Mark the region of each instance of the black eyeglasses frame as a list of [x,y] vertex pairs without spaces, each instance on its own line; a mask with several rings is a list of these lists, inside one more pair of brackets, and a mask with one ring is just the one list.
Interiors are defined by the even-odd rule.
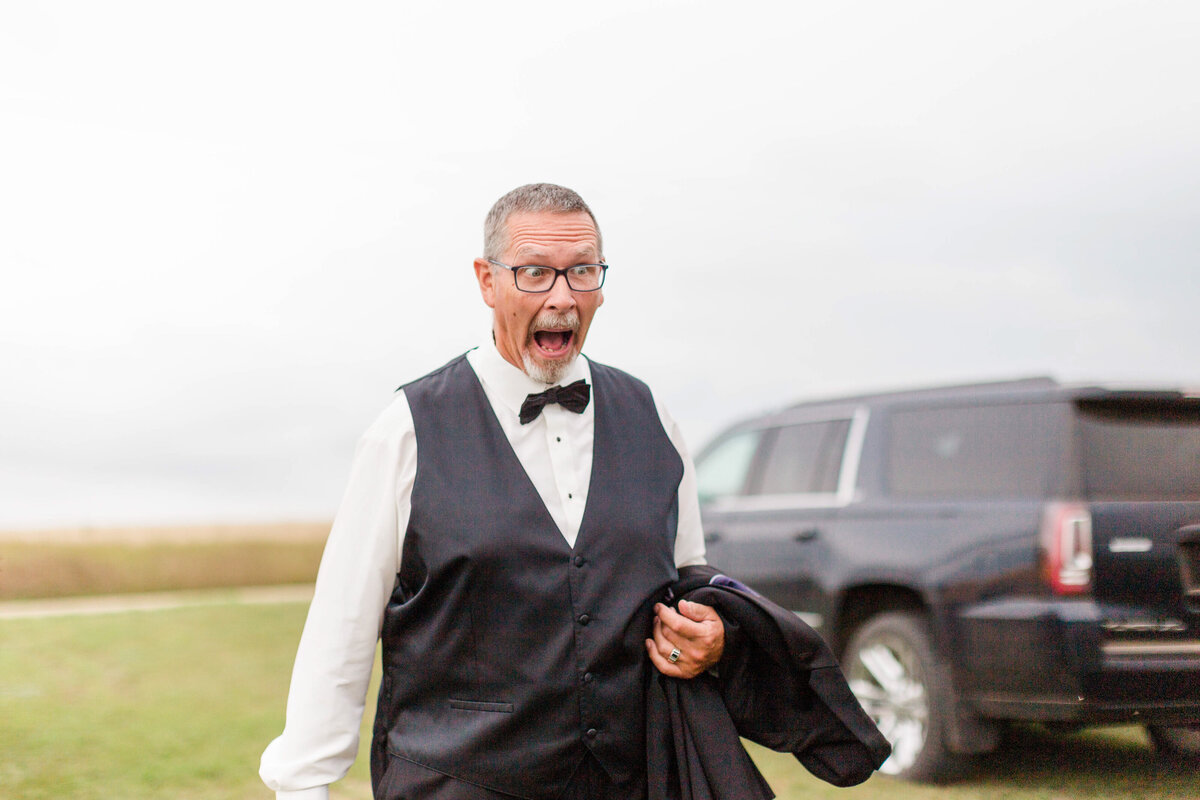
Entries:
[[[535,264],[513,266],[488,258],[487,263],[507,269],[513,272],[515,287],[520,291],[526,293],[546,293],[552,290],[560,276],[565,280],[570,290],[584,293],[588,293],[600,290],[603,286],[609,264],[602,262],[583,264],[578,264],[571,267],[561,269]],[[522,288],[517,278],[518,271],[529,267],[550,270],[555,273],[554,279],[546,289],[540,290],[531,290]],[[599,283],[594,289],[578,289],[573,286],[568,275],[568,271],[581,266],[595,266],[601,268],[601,275]]]

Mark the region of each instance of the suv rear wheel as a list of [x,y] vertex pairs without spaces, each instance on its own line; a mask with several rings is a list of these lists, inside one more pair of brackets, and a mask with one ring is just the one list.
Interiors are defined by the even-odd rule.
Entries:
[[1200,766],[1200,723],[1193,724],[1176,726],[1147,725],[1147,732],[1157,752],[1167,759]]
[[886,612],[868,619],[852,636],[843,655],[843,666],[851,688],[864,708],[893,747],[893,753],[879,771],[909,780],[935,781],[953,777],[962,763],[945,745],[946,715],[953,706],[952,688],[940,676],[945,674],[933,651],[926,621],[922,616],[908,612]]

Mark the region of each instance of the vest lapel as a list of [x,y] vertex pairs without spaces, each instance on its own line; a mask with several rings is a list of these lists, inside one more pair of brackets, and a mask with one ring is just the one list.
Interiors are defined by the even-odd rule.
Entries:
[[498,420],[495,410],[488,399],[474,370],[468,367],[471,376],[472,392],[479,407],[486,410],[481,416],[486,433],[485,440],[494,443],[493,448],[497,457],[506,461],[513,474],[518,473],[522,476],[518,486],[511,487],[514,492],[531,493],[549,528],[557,533],[557,538],[566,550],[567,543],[563,533],[553,519],[543,500],[514,450]]
[[597,480],[597,476],[606,474],[612,454],[606,445],[611,432],[609,415],[605,413],[603,400],[608,386],[607,376],[603,369],[596,369],[596,365],[592,361],[591,378],[594,427],[593,432],[593,454],[589,479],[587,499],[573,550],[582,550],[585,543],[591,539],[591,532],[597,509],[605,502],[605,487]]

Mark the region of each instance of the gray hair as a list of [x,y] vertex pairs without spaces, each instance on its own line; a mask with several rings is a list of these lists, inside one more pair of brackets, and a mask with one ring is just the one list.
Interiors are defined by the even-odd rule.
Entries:
[[508,246],[507,220],[514,213],[534,213],[543,212],[568,213],[582,211],[589,215],[596,229],[599,252],[603,254],[603,244],[598,224],[593,213],[581,196],[571,189],[550,183],[535,183],[521,186],[507,193],[496,202],[487,215],[484,225],[484,258],[499,259]]

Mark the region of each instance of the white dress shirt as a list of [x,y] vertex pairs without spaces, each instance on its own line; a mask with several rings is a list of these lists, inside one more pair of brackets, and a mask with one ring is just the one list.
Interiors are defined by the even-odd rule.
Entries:
[[[343,777],[356,758],[360,725],[384,611],[398,574],[417,463],[417,445],[410,408],[402,390],[360,439],[348,485],[324,551],[311,604],[294,665],[284,732],[263,753],[259,774],[280,800],[327,800],[329,784]],[[518,413],[526,396],[548,388],[506,361],[491,344],[470,351],[467,357],[510,444],[568,544],[573,547],[582,519],[590,484],[595,403],[578,415],[554,404],[546,406],[537,420],[521,426]],[[676,566],[704,564],[704,548],[693,466],[676,423],[656,400],[662,426],[683,459],[684,471],[678,491],[679,516],[675,547]],[[588,361],[580,356],[559,383],[563,385],[591,377]]]

